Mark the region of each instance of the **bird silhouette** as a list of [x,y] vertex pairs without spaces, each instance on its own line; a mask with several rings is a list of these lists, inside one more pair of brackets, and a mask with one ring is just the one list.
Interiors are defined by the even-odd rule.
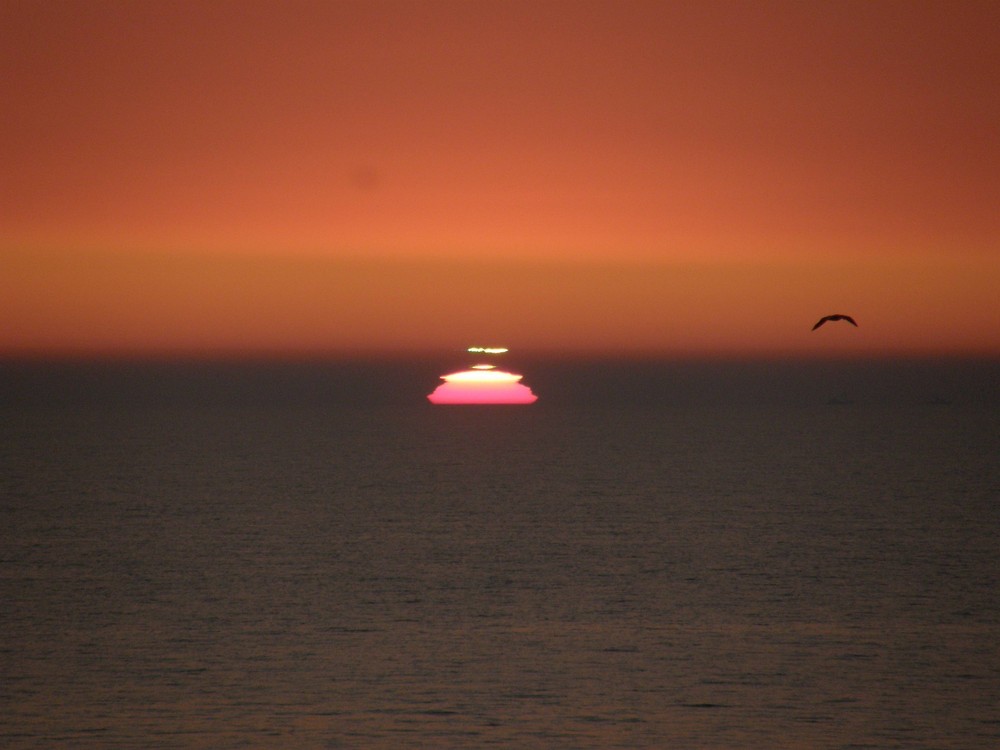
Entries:
[[844,320],[856,327],[859,326],[854,319],[849,315],[837,314],[833,314],[822,317],[812,328],[814,331],[828,321],[835,321]]

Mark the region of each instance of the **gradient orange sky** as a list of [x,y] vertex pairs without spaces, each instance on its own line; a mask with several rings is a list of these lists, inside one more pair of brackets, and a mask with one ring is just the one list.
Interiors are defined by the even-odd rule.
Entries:
[[[478,342],[564,353],[683,355],[789,355],[1000,354],[1000,4],[993,2],[420,2],[124,2],[7,2],[0,5],[0,305],[0,355],[187,354],[328,355],[454,349]],[[862,326],[808,330],[820,314],[850,312]]]

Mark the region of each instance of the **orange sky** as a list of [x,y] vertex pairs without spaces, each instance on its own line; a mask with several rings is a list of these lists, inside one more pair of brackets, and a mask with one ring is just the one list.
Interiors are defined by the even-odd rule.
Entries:
[[[926,353],[1000,355],[1000,45],[1000,5],[992,2],[357,2],[79,2],[8,2],[0,5],[0,300],[0,354],[327,354],[451,348],[489,341],[521,349],[593,353],[827,355]],[[851,312],[862,327],[808,331],[815,318],[829,312]]]

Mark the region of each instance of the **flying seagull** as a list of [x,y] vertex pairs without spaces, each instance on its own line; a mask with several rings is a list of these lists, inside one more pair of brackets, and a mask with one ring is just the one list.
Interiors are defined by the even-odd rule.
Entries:
[[857,327],[858,325],[852,317],[848,315],[838,314],[833,314],[822,317],[812,328],[814,331],[828,321],[835,321],[844,320]]

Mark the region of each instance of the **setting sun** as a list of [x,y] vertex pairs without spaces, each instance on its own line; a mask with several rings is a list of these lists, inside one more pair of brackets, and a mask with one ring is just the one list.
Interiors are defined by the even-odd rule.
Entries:
[[537,401],[537,396],[526,386],[520,383],[522,375],[494,369],[490,366],[474,365],[472,369],[453,373],[441,376],[444,383],[438,386],[427,398],[434,404],[529,404]]

